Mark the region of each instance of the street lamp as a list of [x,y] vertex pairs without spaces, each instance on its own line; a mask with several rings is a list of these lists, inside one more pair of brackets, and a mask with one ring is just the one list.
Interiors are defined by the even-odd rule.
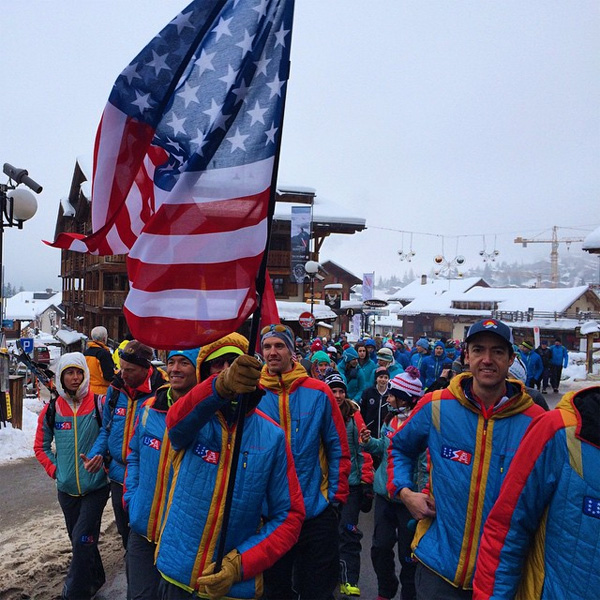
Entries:
[[3,260],[3,239],[4,229],[15,227],[19,229],[23,229],[23,223],[33,217],[37,210],[37,202],[35,197],[29,190],[18,187],[21,183],[38,193],[42,192],[42,186],[29,177],[27,170],[15,168],[8,163],[4,163],[3,171],[9,178],[8,184],[0,184],[0,309],[2,321],[4,317]]
[[[315,261],[307,261],[304,266],[306,274],[309,278],[310,282],[310,313],[314,316],[313,309],[314,311],[314,283],[316,278],[317,278],[320,267],[319,263]],[[314,337],[314,325],[311,331],[311,337]]]

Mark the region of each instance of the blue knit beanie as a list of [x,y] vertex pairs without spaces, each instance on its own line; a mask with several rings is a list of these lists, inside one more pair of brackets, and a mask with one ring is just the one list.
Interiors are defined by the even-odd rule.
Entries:
[[425,338],[421,338],[417,341],[416,346],[419,346],[427,350],[431,349],[430,348],[428,340]]
[[183,356],[190,361],[193,366],[196,366],[197,362],[198,355],[200,351],[199,347],[185,350],[170,350],[167,356],[167,361],[174,356]]
[[357,359],[359,358],[357,352],[354,348],[350,347],[343,352],[343,358],[348,362],[352,360]]

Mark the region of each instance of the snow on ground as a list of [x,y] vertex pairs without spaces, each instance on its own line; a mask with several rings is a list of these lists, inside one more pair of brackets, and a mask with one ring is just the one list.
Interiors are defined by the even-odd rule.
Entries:
[[39,412],[43,409],[43,403],[37,398],[29,398],[25,397],[23,404],[23,430],[13,429],[12,425],[9,421],[6,427],[0,428],[0,464],[6,463],[17,459],[29,457],[34,455],[33,447]]

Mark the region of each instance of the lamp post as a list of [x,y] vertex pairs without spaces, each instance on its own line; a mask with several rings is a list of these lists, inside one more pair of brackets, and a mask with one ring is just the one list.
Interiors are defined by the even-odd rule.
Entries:
[[15,168],[8,163],[4,163],[3,170],[4,174],[8,176],[9,180],[6,184],[0,184],[0,304],[0,315],[3,321],[5,314],[4,308],[3,241],[4,229],[15,227],[19,229],[23,229],[23,223],[33,217],[37,210],[37,202],[35,196],[28,190],[18,186],[22,183],[37,193],[42,192],[42,186],[29,177],[27,170]]
[[[314,261],[307,261],[304,266],[306,274],[309,278],[310,282],[310,311],[314,318],[314,283],[319,271],[320,266],[318,262]],[[314,325],[311,331],[311,338],[314,337]]]

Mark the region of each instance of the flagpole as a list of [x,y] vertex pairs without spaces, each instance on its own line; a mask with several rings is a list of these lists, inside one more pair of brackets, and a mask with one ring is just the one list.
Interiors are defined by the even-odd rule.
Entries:
[[[287,82],[289,82],[291,60],[288,64],[288,70],[285,89],[282,100],[282,111],[280,125],[280,133],[274,158],[274,165],[271,182],[267,220],[267,235],[262,259],[255,282],[257,305],[251,317],[251,322],[248,354],[253,355],[258,338],[263,296],[265,287],[268,256],[274,212],[276,203],[277,179],[287,95]],[[225,553],[225,546],[233,497],[235,482],[248,403],[251,394],[242,394],[239,398],[236,419],[236,430],[228,483],[226,494],[222,523],[220,532],[214,571],[216,573],[220,571]]]

